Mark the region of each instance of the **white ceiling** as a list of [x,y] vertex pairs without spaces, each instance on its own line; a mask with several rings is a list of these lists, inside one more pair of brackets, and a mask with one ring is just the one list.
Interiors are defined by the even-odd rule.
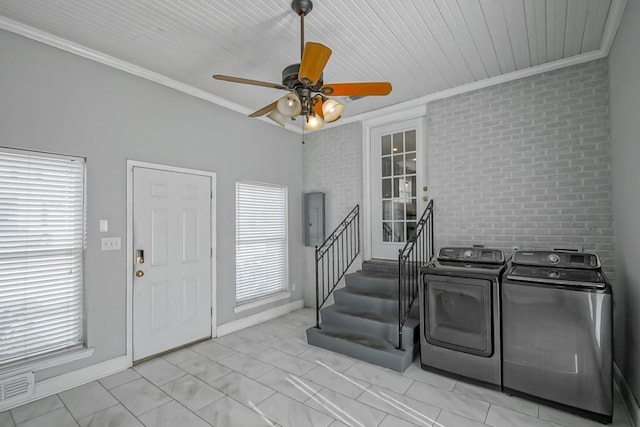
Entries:
[[[360,81],[391,81],[394,90],[390,96],[364,98],[348,103],[344,116],[348,117],[449,89],[564,59],[603,50],[602,45],[612,41],[626,0],[409,0],[397,1],[375,0],[315,0],[313,10],[305,20],[306,40],[326,44],[334,51],[324,74],[325,83]],[[283,91],[212,80],[211,74],[224,74],[278,83],[284,66],[300,61],[300,18],[290,9],[290,0],[100,0],[0,0],[0,27],[44,41],[156,80],[245,113],[256,110],[280,97]]]

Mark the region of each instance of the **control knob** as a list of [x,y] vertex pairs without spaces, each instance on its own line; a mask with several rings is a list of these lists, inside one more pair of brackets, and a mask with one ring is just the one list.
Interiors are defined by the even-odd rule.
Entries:
[[548,273],[548,277],[552,279],[559,279],[560,275],[558,271],[549,271]]
[[560,257],[556,254],[551,254],[547,256],[547,261],[552,264],[556,264],[560,261]]

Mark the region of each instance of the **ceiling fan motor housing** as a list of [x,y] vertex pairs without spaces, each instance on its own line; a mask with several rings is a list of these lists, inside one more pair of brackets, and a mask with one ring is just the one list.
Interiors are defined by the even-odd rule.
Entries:
[[316,84],[312,86],[308,86],[301,82],[298,78],[300,63],[290,65],[284,68],[282,72],[282,85],[285,86],[291,90],[295,90],[296,88],[306,86],[310,88],[313,92],[319,92],[324,83],[323,82],[323,75],[321,74]]

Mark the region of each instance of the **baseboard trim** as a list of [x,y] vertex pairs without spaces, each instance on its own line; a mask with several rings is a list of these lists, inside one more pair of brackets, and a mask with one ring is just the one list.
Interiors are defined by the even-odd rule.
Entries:
[[633,427],[640,427],[640,407],[626,381],[621,371],[616,363],[614,363],[614,379],[621,393],[622,398],[630,418]]
[[275,318],[301,308],[305,305],[303,299],[297,300],[284,305],[267,310],[257,314],[226,323],[217,328],[217,335],[218,337],[226,335]]
[[61,392],[90,382],[121,371],[125,370],[130,367],[128,357],[123,355],[119,357],[64,374],[44,380],[36,382],[35,387],[35,393],[22,399],[17,399],[5,402],[0,405],[0,412],[56,394]]

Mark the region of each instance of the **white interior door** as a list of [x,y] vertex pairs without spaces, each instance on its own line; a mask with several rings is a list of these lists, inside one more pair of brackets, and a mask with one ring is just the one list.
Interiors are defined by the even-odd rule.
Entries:
[[370,152],[370,182],[371,258],[397,260],[399,250],[403,248],[408,238],[414,235],[418,217],[426,205],[427,200],[425,143],[422,117],[371,129]]
[[211,291],[212,287],[211,266],[212,261],[211,228],[211,210],[212,188],[211,177],[139,167],[133,167],[133,227],[134,271],[133,284],[133,360],[139,360],[199,339],[211,337],[212,319]]

